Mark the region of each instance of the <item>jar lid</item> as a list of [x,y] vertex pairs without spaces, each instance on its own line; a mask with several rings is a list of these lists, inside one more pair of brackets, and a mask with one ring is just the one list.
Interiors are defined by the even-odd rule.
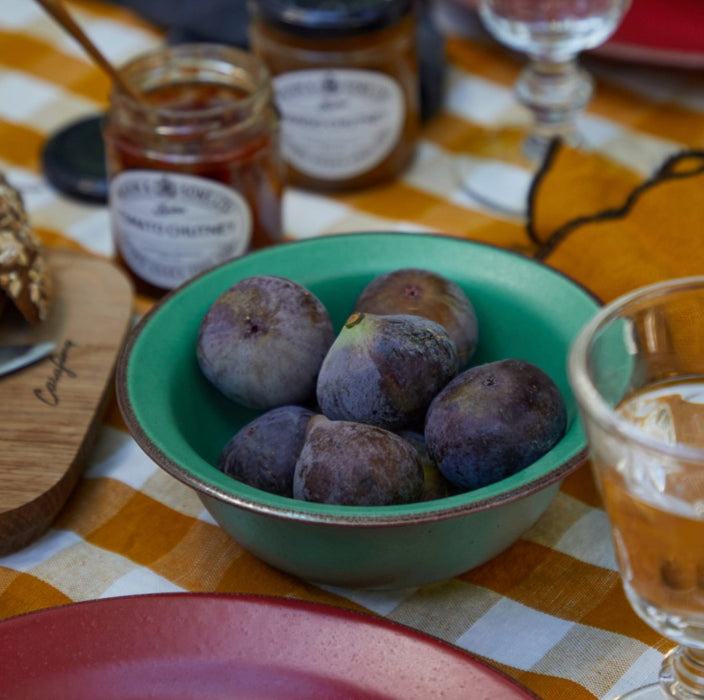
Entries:
[[44,147],[41,156],[43,171],[49,182],[61,192],[80,200],[104,203],[108,198],[108,186],[105,159],[105,153],[102,135],[102,115],[96,115],[74,122],[63,128],[49,138]]
[[333,38],[380,30],[397,22],[410,12],[413,0],[253,0],[252,10],[266,22],[278,29],[301,36],[324,38]]

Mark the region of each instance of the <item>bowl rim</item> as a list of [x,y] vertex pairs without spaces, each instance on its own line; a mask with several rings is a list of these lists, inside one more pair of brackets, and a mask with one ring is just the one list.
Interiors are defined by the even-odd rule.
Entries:
[[[124,420],[132,437],[149,458],[170,475],[195,490],[198,494],[252,513],[289,521],[352,527],[383,527],[436,522],[466,516],[525,498],[561,481],[585,463],[589,455],[585,437],[582,448],[551,470],[503,493],[472,499],[483,488],[433,500],[391,506],[346,506],[312,503],[264,492],[234,480],[234,485],[243,493],[235,493],[193,473],[170,458],[153,440],[138,421],[128,389],[129,364],[133,349],[143,330],[172,300],[204,277],[243,258],[237,258],[220,264],[197,275],[162,297],[143,315],[129,333],[118,357],[115,378],[116,398]],[[458,243],[482,247],[507,256],[513,256],[548,271],[574,287],[596,304],[595,313],[604,303],[597,295],[575,279],[539,259],[491,243],[462,238],[445,233],[421,233],[392,230],[352,232],[288,241],[274,248],[297,246],[324,245],[334,239],[346,238],[352,243],[354,239],[391,236],[450,240]],[[266,254],[272,247],[247,253],[246,259]],[[256,494],[263,494],[271,504],[256,500]],[[573,420],[581,421],[576,414]],[[543,457],[532,464],[538,464]]]

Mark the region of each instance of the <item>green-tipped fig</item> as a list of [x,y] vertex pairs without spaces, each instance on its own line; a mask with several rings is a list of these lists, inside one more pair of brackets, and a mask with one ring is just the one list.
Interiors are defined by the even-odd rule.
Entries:
[[563,437],[566,427],[566,405],[558,387],[545,372],[533,364],[522,360],[507,359],[476,366],[461,373],[440,392],[428,409],[425,428],[425,438],[429,454],[446,478],[457,487],[466,490],[476,489],[507,477],[528,466],[550,450]]
[[241,428],[228,442],[219,456],[217,465],[220,470],[239,481],[268,492],[288,497],[293,496],[293,477],[296,461],[304,443],[307,424],[314,414],[311,410],[297,406],[283,406],[271,409]]
[[429,403],[438,392],[458,372],[458,359],[455,345],[444,328],[435,322],[417,316],[403,315],[379,316],[372,314],[355,313],[350,317],[330,348],[320,368],[316,394],[321,411],[330,419],[361,422],[392,430],[411,427],[422,421]]
[[206,313],[200,325],[197,348],[198,361],[206,378],[227,397],[247,407],[266,409],[289,404],[303,404],[314,398],[317,375],[322,361],[334,339],[334,330],[328,312],[318,298],[298,283],[281,277],[260,275],[241,280],[218,297]]
[[408,442],[416,451],[419,457],[423,471],[424,479],[424,486],[422,495],[420,500],[425,501],[438,499],[453,495],[455,491],[452,486],[440,471],[435,463],[429,455],[423,434],[416,431],[405,430],[399,432],[398,435]]
[[407,314],[420,316],[435,321],[444,327],[457,346],[460,367],[464,367],[475,351],[478,340],[478,325],[475,310],[469,298],[457,284],[441,275],[427,270],[415,268],[403,268],[382,275],[371,281],[359,296],[355,304],[356,311],[381,315]]
[[294,498],[328,504],[359,506],[390,505],[419,501],[423,491],[423,472],[416,450],[398,435],[374,426],[346,421],[331,421],[322,416],[314,416],[309,423],[305,441],[295,467],[293,487]]

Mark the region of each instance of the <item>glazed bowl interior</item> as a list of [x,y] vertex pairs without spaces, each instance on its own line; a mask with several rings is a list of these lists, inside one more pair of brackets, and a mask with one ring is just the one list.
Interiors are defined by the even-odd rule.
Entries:
[[[164,469],[202,494],[247,510],[312,522],[387,524],[443,519],[489,507],[541,489],[561,479],[586,458],[586,442],[566,375],[566,358],[570,344],[581,327],[596,311],[600,304],[580,286],[550,268],[525,257],[491,246],[444,236],[393,232],[336,235],[286,244],[237,259],[199,276],[161,301],[143,319],[131,335],[120,358],[117,375],[118,400],[129,429],[143,450]],[[549,453],[515,475],[471,492],[432,501],[393,506],[357,507],[308,503],[266,493],[229,478],[214,466],[220,452],[233,433],[259,414],[229,401],[203,378],[196,359],[197,334],[202,317],[217,296],[240,279],[257,274],[281,275],[301,283],[324,302],[338,330],[352,311],[356,297],[371,279],[388,271],[405,267],[421,267],[440,273],[460,285],[472,301],[479,321],[479,343],[471,365],[506,358],[520,358],[537,364],[555,380],[566,401],[568,416],[567,433]]]

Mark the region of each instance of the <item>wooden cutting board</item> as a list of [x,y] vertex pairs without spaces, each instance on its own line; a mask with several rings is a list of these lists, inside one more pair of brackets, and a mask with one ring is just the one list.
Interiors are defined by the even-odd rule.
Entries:
[[121,270],[107,261],[81,253],[53,250],[48,254],[55,285],[54,300],[49,318],[36,330],[16,320],[0,324],[0,342],[54,339],[57,344],[53,353],[41,361],[0,378],[0,555],[13,552],[25,546],[44,533],[64,505],[80,476],[88,453],[100,428],[105,407],[112,394],[114,369],[119,352],[131,324],[134,296],[131,282]]

